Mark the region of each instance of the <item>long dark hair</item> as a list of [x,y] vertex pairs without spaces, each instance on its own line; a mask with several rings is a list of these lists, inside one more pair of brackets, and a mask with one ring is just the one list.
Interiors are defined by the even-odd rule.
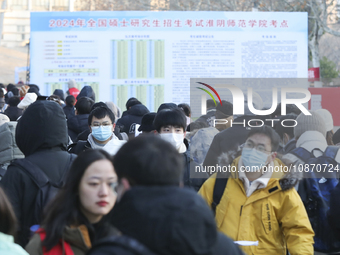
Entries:
[[62,236],[64,228],[71,225],[80,225],[81,223],[82,216],[79,208],[80,202],[78,193],[80,181],[86,170],[93,162],[104,159],[111,161],[112,159],[108,153],[102,150],[94,150],[90,149],[83,152],[75,159],[68,173],[65,185],[58,193],[54,199],[48,205],[45,211],[45,216],[42,224],[46,232],[46,237],[41,245],[48,251],[54,247]]
[[0,190],[0,232],[1,232],[8,235],[12,235],[14,236],[16,232],[16,228],[17,224],[16,217],[11,204],[8,199],[1,187]]

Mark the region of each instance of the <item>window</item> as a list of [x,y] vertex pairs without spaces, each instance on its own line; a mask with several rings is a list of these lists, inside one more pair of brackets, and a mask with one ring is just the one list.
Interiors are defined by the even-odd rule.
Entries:
[[17,28],[17,32],[25,32],[25,26],[23,25],[18,25]]

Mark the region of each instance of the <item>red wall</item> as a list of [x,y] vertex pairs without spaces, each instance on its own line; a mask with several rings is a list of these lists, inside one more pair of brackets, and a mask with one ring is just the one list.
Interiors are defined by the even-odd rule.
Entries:
[[[334,126],[340,126],[340,87],[337,87],[333,88],[309,88],[309,92],[310,91],[312,95],[321,95],[321,105],[323,109],[326,109],[332,114],[333,118]],[[308,107],[310,110],[311,106],[311,99],[308,104]]]

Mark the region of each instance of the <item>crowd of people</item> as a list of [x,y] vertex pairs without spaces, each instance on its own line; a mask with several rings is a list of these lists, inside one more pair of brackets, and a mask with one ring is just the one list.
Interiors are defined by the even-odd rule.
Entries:
[[[280,104],[271,116],[255,116],[249,112],[241,116],[233,116],[233,103],[226,101],[217,104],[212,100],[207,100],[207,113],[193,120],[189,104],[162,103],[156,112],[152,112],[136,98],[129,98],[123,111],[112,102],[98,102],[92,88],[86,85],[79,91],[75,82],[70,80],[67,92],[57,89],[50,96],[41,96],[37,85],[0,85],[0,254],[99,255],[148,255],[184,255],[291,254],[340,254],[340,186],[339,182],[340,158],[340,131],[334,132],[332,113],[324,109],[310,111],[311,115],[306,115],[293,105],[287,105],[287,115],[282,115]],[[268,118],[277,120],[274,127],[262,123]],[[233,126],[233,122],[246,124]]]

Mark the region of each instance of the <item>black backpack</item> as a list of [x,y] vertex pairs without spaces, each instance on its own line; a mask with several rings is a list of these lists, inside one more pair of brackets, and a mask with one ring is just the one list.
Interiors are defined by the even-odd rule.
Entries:
[[27,174],[29,175],[32,180],[36,185],[38,187],[38,191],[35,199],[34,206],[34,213],[33,211],[34,223],[31,225],[39,224],[41,219],[42,219],[42,215],[44,208],[49,201],[53,199],[65,182],[66,176],[68,172],[70,166],[74,159],[75,159],[76,155],[70,153],[69,161],[64,170],[61,180],[57,183],[52,182],[40,168],[25,158],[23,159],[18,159],[11,163],[13,165],[23,170]]
[[136,240],[127,236],[121,235],[119,236],[112,236],[102,239],[95,243],[93,247],[88,251],[87,255],[143,255],[157,255],[152,252],[145,246]]
[[[330,206],[330,197],[332,192],[339,183],[338,176],[340,166],[338,164],[335,160],[339,147],[335,146],[328,146],[321,156],[317,157],[302,147],[297,148],[290,152],[291,153],[301,159],[305,163],[298,166],[298,168],[302,166],[304,167],[304,179],[300,181],[299,185],[298,192],[304,204],[311,224],[315,233],[314,240],[314,250],[325,253],[334,252],[340,252],[340,243],[328,222],[327,216]],[[308,167],[309,171],[305,169],[305,167]]]
[[220,176],[219,173],[217,173],[214,187],[213,194],[213,201],[211,205],[214,215],[216,215],[216,208],[220,202],[221,199],[223,195],[225,189],[227,185],[228,179],[228,178]]

